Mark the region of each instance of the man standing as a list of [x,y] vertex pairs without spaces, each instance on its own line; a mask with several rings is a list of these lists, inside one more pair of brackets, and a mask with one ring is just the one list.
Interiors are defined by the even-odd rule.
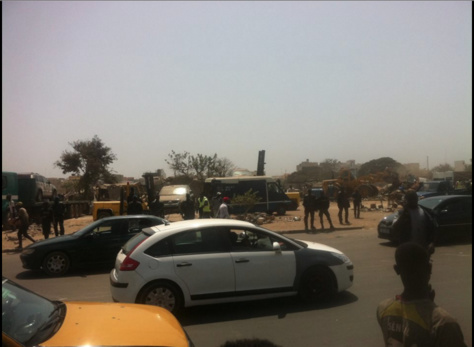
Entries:
[[457,321],[447,312],[434,303],[434,293],[431,289],[429,283],[432,267],[427,250],[419,244],[411,242],[402,243],[396,250],[394,270],[401,278],[404,289],[402,294],[383,301],[377,307],[377,320],[382,330],[385,346],[431,346],[462,347],[466,346],[461,329]]
[[18,215],[17,219],[19,220],[19,229],[17,233],[18,241],[19,241],[19,245],[17,248],[18,250],[22,250],[22,245],[23,239],[22,241],[23,236],[28,239],[34,243],[35,241],[32,237],[28,235],[27,230],[28,232],[29,222],[29,216],[26,210],[23,206],[22,202],[17,202],[16,206],[18,211]]
[[436,235],[435,222],[431,215],[418,204],[418,196],[415,190],[409,190],[405,196],[406,203],[403,209],[399,214],[399,216],[393,225],[394,233],[399,236],[400,243],[411,241],[419,244],[426,248],[430,254],[434,253],[435,249]]
[[356,219],[360,218],[360,212],[362,197],[360,193],[358,188],[356,188],[353,193],[352,196],[354,208],[354,218]]
[[210,218],[210,214],[211,210],[210,211],[210,206],[209,202],[207,198],[204,194],[204,192],[202,192],[201,191],[200,196],[198,199],[198,205],[199,217],[200,219],[205,218]]
[[160,203],[160,197],[159,193],[157,193],[154,200],[150,203],[149,208],[151,214],[159,217],[164,218],[164,205],[161,201]]
[[42,231],[45,239],[48,239],[51,231],[51,226],[53,219],[53,212],[48,201],[44,201],[43,204],[42,208],[40,212],[41,216]]
[[316,200],[314,196],[313,197],[311,189],[312,188],[308,187],[307,192],[304,197],[303,201],[304,211],[304,222],[306,232],[308,229],[308,216],[310,217],[310,221],[311,227],[312,230],[316,230],[315,226],[314,225],[314,217],[316,209]]
[[138,196],[134,195],[132,199],[132,201],[127,204],[127,215],[135,215],[142,214],[143,212],[143,208]]
[[218,218],[229,219],[230,217],[228,206],[228,205],[230,201],[229,197],[225,197],[224,196],[223,201],[219,208],[216,218]]
[[180,212],[184,220],[188,220],[196,218],[195,217],[195,208],[194,203],[191,198],[191,196],[188,192],[186,195],[186,200],[182,201],[180,205]]
[[326,217],[330,225],[330,230],[335,230],[334,226],[331,219],[329,211],[330,201],[329,199],[324,192],[325,191],[321,191],[321,193],[320,197],[316,199],[316,205],[319,210],[319,216],[322,230],[324,230],[324,223],[323,216],[327,216]]
[[338,193],[337,200],[338,210],[339,208],[338,216],[340,224],[343,224],[343,221],[342,214],[344,210],[345,224],[350,224],[348,219],[350,203],[349,199],[346,194],[346,193],[343,187]]
[[[60,201],[58,196],[57,195],[54,199],[53,208],[52,206],[53,214],[53,226],[55,234],[56,237],[60,235],[64,235],[65,231],[64,226],[64,221],[65,205],[61,202]],[[59,234],[58,233],[58,224],[59,226]]]
[[212,208],[212,216],[213,218],[217,218],[218,210],[222,203],[221,193],[219,192],[217,192],[215,196],[213,196],[211,200]]

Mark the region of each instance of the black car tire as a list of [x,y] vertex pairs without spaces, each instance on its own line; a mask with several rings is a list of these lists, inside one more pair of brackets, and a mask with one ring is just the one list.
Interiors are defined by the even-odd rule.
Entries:
[[68,255],[63,252],[59,251],[55,251],[48,254],[44,259],[42,265],[43,271],[50,276],[61,276],[65,274],[69,269],[70,265],[70,261]]
[[138,295],[137,302],[143,304],[159,306],[165,308],[171,312],[176,315],[183,307],[183,301],[182,294],[179,288],[174,284],[170,282],[166,281],[156,281],[151,283],[150,283],[143,288]]
[[324,301],[333,298],[336,293],[333,276],[329,269],[322,267],[315,267],[307,270],[304,274],[301,280],[299,289],[298,293],[300,298],[305,302],[311,303]]
[[105,211],[100,211],[97,216],[97,218],[98,220],[103,218],[110,217],[113,215],[109,212]]
[[281,205],[281,206],[278,207],[276,212],[278,213],[276,214],[282,216],[286,214],[286,209],[285,207]]

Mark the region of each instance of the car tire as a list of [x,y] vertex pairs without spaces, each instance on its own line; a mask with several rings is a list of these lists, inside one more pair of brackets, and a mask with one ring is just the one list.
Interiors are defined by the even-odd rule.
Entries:
[[159,306],[165,308],[175,315],[182,309],[183,305],[183,301],[182,294],[179,288],[174,284],[170,282],[166,281],[155,281],[145,286],[140,292],[137,298],[137,303]]
[[323,267],[315,267],[307,270],[304,274],[301,280],[298,292],[300,298],[305,302],[312,303],[325,301],[333,298],[336,293],[334,278],[330,270]]
[[278,215],[282,216],[286,214],[286,208],[283,206],[279,206],[277,209],[277,215]]
[[70,260],[68,256],[64,252],[56,251],[48,254],[44,259],[42,265],[43,271],[50,276],[61,276],[68,272],[70,265]]
[[97,218],[98,220],[103,218],[110,217],[113,215],[109,212],[105,211],[102,211],[98,213]]

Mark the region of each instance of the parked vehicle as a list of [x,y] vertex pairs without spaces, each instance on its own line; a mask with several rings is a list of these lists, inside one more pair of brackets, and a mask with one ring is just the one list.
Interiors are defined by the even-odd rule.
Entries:
[[117,255],[115,267],[110,274],[111,294],[114,301],[148,304],[162,306],[175,313],[183,307],[228,302],[243,301],[285,296],[299,295],[305,301],[326,300],[353,285],[353,265],[349,258],[338,250],[318,243],[295,240],[247,222],[230,219],[199,219],[176,222],[169,225],[161,225],[145,229],[127,242]]
[[190,194],[193,201],[194,201],[194,195],[191,189],[188,185],[170,185],[166,186],[163,186],[160,192],[160,200],[164,205],[164,214],[179,213],[180,211],[180,203],[186,200],[186,194]]
[[[472,195],[442,195],[419,200],[418,204],[426,209],[434,218],[437,225],[438,243],[457,241],[472,241]],[[393,224],[399,215],[399,211],[383,218],[378,225],[378,238],[385,239],[398,243],[399,241],[399,235],[396,235],[393,228]]]
[[240,176],[236,177],[228,177],[206,178],[204,186],[204,191],[206,196],[211,197],[215,196],[217,192],[221,193],[223,197],[228,196],[231,201],[230,206],[233,213],[238,214],[245,212],[245,207],[232,204],[232,198],[238,195],[245,195],[251,188],[252,192],[257,192],[257,196],[261,199],[247,212],[265,212],[269,214],[276,213],[279,215],[285,215],[286,211],[297,209],[298,205],[288,197],[279,183],[274,178],[263,176]]
[[135,304],[126,304],[87,302],[52,301],[25,288],[2,276],[2,346],[8,347],[53,346],[163,346],[186,347],[194,346],[192,342],[176,318],[168,311],[162,308]]
[[41,269],[50,276],[60,276],[65,274],[72,268],[99,266],[113,266],[117,253],[124,244],[132,237],[146,228],[154,225],[167,224],[167,220],[151,215],[132,215],[130,216],[120,216],[104,218],[97,221],[74,233],[35,242],[24,248],[20,256],[24,268],[33,270]]
[[[21,201],[26,209],[32,222],[39,222],[39,214],[43,204],[43,201],[48,200],[52,201],[57,194],[57,189],[48,179],[41,175],[36,173],[22,173],[8,172],[2,171],[2,225],[4,229],[9,229],[8,220],[8,202],[6,199],[7,195],[11,195],[12,199],[16,202]],[[76,216],[89,213],[90,205],[88,201],[63,201],[66,208],[65,218]]]
[[453,193],[454,189],[451,182],[446,180],[441,181],[431,181],[421,182],[420,187],[417,191],[417,196],[418,194],[419,199],[422,199],[435,196],[443,195],[447,195]]

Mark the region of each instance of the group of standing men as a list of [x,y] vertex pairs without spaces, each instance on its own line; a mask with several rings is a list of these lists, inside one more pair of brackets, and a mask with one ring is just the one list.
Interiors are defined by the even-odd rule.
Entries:
[[[42,232],[45,239],[49,238],[51,231],[51,225],[53,225],[55,236],[64,235],[65,231],[64,226],[64,217],[66,210],[65,204],[60,201],[59,197],[55,196],[52,206],[49,201],[44,201],[40,212]],[[9,203],[8,210],[10,223],[15,229],[19,228],[17,233],[19,245],[17,249],[22,251],[23,237],[28,239],[33,243],[36,241],[28,234],[29,222],[29,215],[21,200],[15,203],[10,195],[6,196]]]
[[193,219],[195,218],[195,212],[197,208],[198,214],[200,219],[207,218],[222,218],[226,219],[230,218],[230,214],[229,207],[230,199],[227,197],[223,197],[219,191],[209,202],[209,199],[205,196],[204,192],[201,192],[196,205],[193,201],[190,194],[186,194],[186,199],[180,205],[180,213],[184,220]]

